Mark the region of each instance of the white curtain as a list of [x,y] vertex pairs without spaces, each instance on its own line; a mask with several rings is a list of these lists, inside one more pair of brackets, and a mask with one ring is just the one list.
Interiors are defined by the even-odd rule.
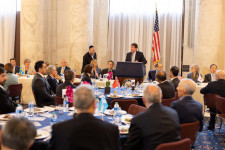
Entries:
[[9,59],[13,57],[14,57],[14,52],[15,34],[16,15],[17,6],[16,8],[16,0],[0,0],[0,63],[5,63],[9,62]]
[[175,65],[180,67],[181,61],[182,30],[182,22],[183,4],[183,0],[110,0],[109,13],[109,19],[108,42],[108,50],[111,55],[111,59],[115,61],[125,61],[126,53],[130,51],[130,44],[134,42],[138,44],[139,50],[143,52],[148,62],[146,66],[146,72],[148,73],[149,70],[153,69],[153,54],[151,49],[152,45],[152,41],[155,13],[156,8],[157,6],[159,21],[160,45],[161,62],[164,66],[164,69],[168,72],[171,66]]

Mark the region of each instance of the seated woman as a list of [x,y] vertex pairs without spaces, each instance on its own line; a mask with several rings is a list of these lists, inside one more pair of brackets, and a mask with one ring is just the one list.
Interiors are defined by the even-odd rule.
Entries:
[[91,84],[92,84],[90,76],[91,76],[92,72],[93,72],[92,68],[93,67],[89,64],[85,66],[84,69],[84,73],[83,77],[81,81],[84,82],[86,81],[87,82]]
[[13,65],[11,63],[7,63],[7,65],[6,63],[4,67],[6,70],[6,75],[7,79],[4,86],[4,90],[7,91],[9,85],[12,84],[18,84],[18,76],[14,74],[13,73]]
[[91,74],[91,78],[93,78],[98,79],[100,74],[101,74],[101,70],[98,66],[98,63],[96,59],[93,59],[90,64],[91,64],[91,65],[93,68],[93,73]]
[[187,76],[187,78],[191,79],[195,82],[199,82],[198,81],[199,76],[201,76],[201,74],[199,74],[200,68],[199,70],[199,66],[194,64],[194,65],[191,66],[191,74],[190,72]]
[[56,89],[59,84],[63,83],[63,81],[62,81],[60,76],[57,74],[56,67],[53,65],[49,65],[47,68],[47,76],[48,74],[47,78],[46,78],[51,88],[51,89],[54,93],[55,95],[56,93]]
[[34,67],[30,66],[31,60],[28,58],[27,57],[24,61],[24,66],[22,68],[23,73],[26,74],[34,75],[35,73]]

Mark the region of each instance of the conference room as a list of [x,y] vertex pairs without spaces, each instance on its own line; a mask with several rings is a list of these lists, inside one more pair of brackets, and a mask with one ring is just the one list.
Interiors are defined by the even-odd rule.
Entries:
[[70,0],[0,0],[0,139],[1,149],[30,150],[44,149],[59,150],[83,149],[92,150],[140,150],[145,149],[156,150],[225,149],[225,52],[225,1],[221,0]]

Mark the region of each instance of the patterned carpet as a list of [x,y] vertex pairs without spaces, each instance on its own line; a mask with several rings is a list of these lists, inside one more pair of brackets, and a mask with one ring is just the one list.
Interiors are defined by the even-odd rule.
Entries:
[[207,130],[207,128],[209,120],[209,114],[207,113],[205,114],[204,123],[204,128],[202,132],[199,132],[195,143],[195,149],[198,150],[225,150],[225,141],[224,143],[225,137],[225,122],[223,122],[223,127],[222,125],[221,134],[222,134],[220,137],[219,133],[220,119],[217,119],[216,128],[213,136],[213,131]]

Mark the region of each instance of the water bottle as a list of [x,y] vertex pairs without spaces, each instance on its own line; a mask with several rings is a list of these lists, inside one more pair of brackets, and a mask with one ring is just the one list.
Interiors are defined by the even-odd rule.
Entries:
[[17,107],[16,106],[16,110],[15,114],[16,112],[16,117],[21,117],[22,115],[23,109],[21,105],[19,103]]
[[74,74],[76,79],[76,69],[74,69]]
[[64,76],[63,74],[60,74],[61,80],[63,80]]
[[119,107],[119,105],[117,101],[114,106],[114,114],[113,115],[114,119],[115,119],[117,111]]
[[55,112],[53,112],[52,115],[50,122],[50,123],[52,126],[55,122],[56,124],[57,116],[55,113]]
[[99,100],[100,99],[96,98],[96,106],[95,113],[98,114],[99,114]]
[[97,95],[98,89],[97,85],[96,84],[94,89],[95,95]]
[[121,125],[121,116],[122,118],[121,108],[119,106],[118,109],[116,112],[115,117],[115,121],[114,121],[116,125]]
[[81,80],[83,78],[83,74],[81,74]]
[[99,79],[103,78],[102,77],[101,73],[99,76]]
[[64,96],[63,107],[63,112],[68,112],[69,108],[69,103],[68,98],[65,94]]
[[28,105],[28,109],[29,113],[28,111],[28,117],[33,117],[34,115],[34,104],[32,100],[33,99],[31,99]]

